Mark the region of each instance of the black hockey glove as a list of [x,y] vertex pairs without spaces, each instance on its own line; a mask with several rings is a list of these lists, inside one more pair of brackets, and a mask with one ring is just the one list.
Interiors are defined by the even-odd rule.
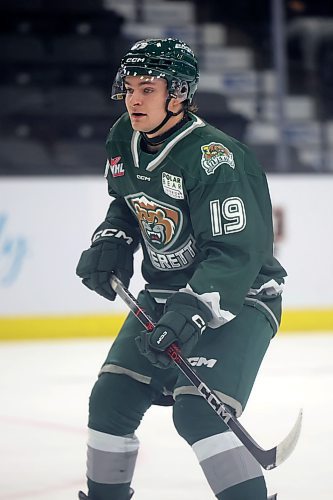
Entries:
[[93,235],[91,247],[83,252],[78,263],[76,270],[76,274],[81,277],[84,285],[111,301],[115,300],[116,294],[112,288],[110,282],[111,274],[114,273],[123,283],[127,288],[133,273],[133,256],[136,244],[134,237],[128,234],[123,230],[113,227],[104,221],[97,229]]
[[186,357],[190,354],[208,323],[213,316],[208,306],[191,294],[184,292],[177,292],[168,299],[166,303],[163,315],[152,332],[142,332],[140,336],[136,337],[136,342],[140,352],[148,358],[153,365],[162,368],[169,368],[172,363],[171,359],[164,351],[174,342],[180,347],[182,355]]

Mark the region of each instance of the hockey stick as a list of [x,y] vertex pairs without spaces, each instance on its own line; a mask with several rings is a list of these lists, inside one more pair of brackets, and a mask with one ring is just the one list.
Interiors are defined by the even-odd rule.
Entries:
[[[282,442],[273,448],[266,450],[259,446],[244,428],[232,412],[218,397],[196,374],[187,360],[182,357],[179,348],[176,344],[172,344],[166,350],[167,354],[171,357],[181,371],[198,390],[200,394],[208,403],[223,421],[234,433],[248,450],[264,469],[269,470],[275,468],[287,459],[295,448],[300,434],[302,418],[302,409],[299,413],[297,420],[290,432]],[[152,331],[155,327],[154,323],[147,313],[141,308],[137,301],[130,292],[115,275],[112,275],[111,281],[111,285],[113,289],[127,305],[148,332]]]

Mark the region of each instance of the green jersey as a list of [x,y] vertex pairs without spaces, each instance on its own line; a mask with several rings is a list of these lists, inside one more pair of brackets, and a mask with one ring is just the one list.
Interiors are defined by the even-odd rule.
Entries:
[[109,193],[114,199],[110,206],[106,220],[121,229],[130,227],[139,232],[143,251],[142,274],[150,289],[163,290],[185,290],[196,295],[210,306],[215,318],[210,326],[218,326],[234,318],[244,305],[245,300],[268,301],[281,293],[286,272],[273,255],[272,209],[266,176],[247,147],[208,124],[195,115],[189,114],[190,120],[168,138],[157,153],[151,154],[141,149],[141,133],[133,130],[127,112],[110,129],[106,144],[108,158],[105,172],[108,182]]

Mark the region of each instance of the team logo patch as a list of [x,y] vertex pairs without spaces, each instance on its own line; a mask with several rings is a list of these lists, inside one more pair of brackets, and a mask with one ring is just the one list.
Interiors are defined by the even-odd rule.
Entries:
[[167,250],[177,239],[181,229],[183,221],[181,212],[178,208],[159,202],[159,201],[147,196],[143,193],[137,193],[136,195],[128,196],[126,200],[131,209],[135,214],[137,218],[143,235],[149,246],[156,250],[160,249]]
[[183,189],[182,178],[173,174],[168,173],[166,172],[162,172],[162,184],[164,192],[169,196],[175,199],[184,199],[184,194]]
[[117,156],[107,160],[105,171],[105,177],[107,176],[109,169],[113,177],[119,177],[125,175],[124,165],[121,161],[121,156]]
[[211,175],[220,165],[225,164],[229,165],[233,170],[235,167],[235,163],[233,157],[233,153],[221,143],[212,142],[207,145],[201,146],[202,155],[201,162],[202,167],[206,170],[207,175]]

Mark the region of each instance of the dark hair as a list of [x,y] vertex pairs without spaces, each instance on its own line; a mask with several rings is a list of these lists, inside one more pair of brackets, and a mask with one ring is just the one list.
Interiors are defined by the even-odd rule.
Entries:
[[198,110],[198,106],[194,103],[190,103],[192,104],[188,104],[186,108],[187,110],[188,111],[192,113],[196,114]]

